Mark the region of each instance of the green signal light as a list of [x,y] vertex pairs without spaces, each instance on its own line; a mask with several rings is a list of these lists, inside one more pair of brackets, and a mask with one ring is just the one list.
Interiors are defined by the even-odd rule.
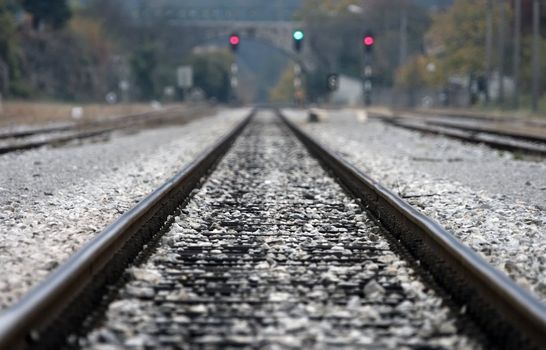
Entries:
[[298,41],[303,39],[304,37],[304,35],[303,31],[299,30],[293,32],[293,38]]

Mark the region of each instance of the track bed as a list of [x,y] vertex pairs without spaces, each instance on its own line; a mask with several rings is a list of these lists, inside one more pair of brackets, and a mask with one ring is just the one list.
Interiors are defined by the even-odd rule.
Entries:
[[321,167],[275,115],[263,112],[257,115],[203,186],[179,214],[150,256],[126,274],[129,281],[108,308],[105,316],[88,335],[77,340],[77,344],[89,349],[101,345],[173,348],[222,348],[229,347],[302,348],[361,347],[386,348],[430,346],[439,348],[478,347],[477,341],[463,334],[456,319],[435,291],[428,287],[382,235],[381,229],[361,208]]

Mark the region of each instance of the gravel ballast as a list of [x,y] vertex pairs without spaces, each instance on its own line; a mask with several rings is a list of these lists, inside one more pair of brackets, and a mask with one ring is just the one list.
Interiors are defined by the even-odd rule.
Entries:
[[203,118],[182,126],[172,126],[144,131],[134,134],[116,132],[106,141],[68,145],[58,148],[44,148],[0,156],[0,264],[2,271],[0,278],[0,308],[4,308],[11,304],[92,237],[189,163],[198,154],[227,132],[248,114],[248,109],[224,110],[215,116]]
[[381,230],[320,166],[271,112],[261,112],[237,141],[216,170],[175,219],[169,231],[163,236],[155,250],[144,262],[131,268],[127,275],[129,281],[106,310],[106,319],[78,343],[85,348],[96,349],[148,348],[182,349],[253,348],[274,349],[387,348],[398,349],[428,347],[443,349],[479,349],[479,344],[461,333],[455,318],[436,293],[425,285],[407,263],[391,250],[390,244],[382,236]]
[[305,112],[292,110],[285,113],[312,134],[375,179],[397,193],[420,211],[436,220],[463,242],[481,254],[486,260],[506,273],[522,286],[534,292],[546,301],[546,214],[546,161],[521,160],[507,152],[500,152],[481,145],[468,144],[438,136],[431,136],[390,126],[375,120],[360,122],[352,111],[329,111],[329,117],[318,123],[308,123]]

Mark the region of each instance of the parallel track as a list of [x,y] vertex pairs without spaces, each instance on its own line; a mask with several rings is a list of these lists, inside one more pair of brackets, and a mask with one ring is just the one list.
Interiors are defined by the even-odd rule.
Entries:
[[535,134],[527,134],[523,132],[511,131],[504,129],[500,129],[486,125],[472,125],[457,123],[452,121],[424,120],[408,117],[380,117],[381,120],[389,124],[406,129],[445,136],[461,140],[466,142],[483,144],[498,149],[543,157],[546,156],[546,138]]
[[[485,262],[475,253],[463,245],[436,223],[419,213],[397,196],[383,187],[322,145],[285,118],[281,118],[307,148],[338,180],[348,191],[361,200],[364,207],[390,232],[389,237],[394,241],[400,240],[407,249],[449,294],[457,305],[466,307],[470,316],[498,347],[546,347],[546,306]],[[185,202],[194,189],[211,170],[250,121],[249,117],[174,178],[153,193],[103,232],[15,305],[0,316],[0,348],[55,347],[62,343],[100,299],[105,287],[118,279],[125,267],[151,238],[157,235],[179,205]]]
[[527,129],[526,131],[515,129],[509,129],[509,125],[500,127],[495,125],[489,125],[481,123],[474,123],[470,124],[447,120],[432,120],[427,122],[427,124],[434,125],[468,131],[475,133],[482,133],[502,136],[525,141],[546,144],[546,135],[543,135],[532,133]]
[[[115,119],[108,120],[79,125],[79,124],[68,125],[7,133],[0,133],[0,139],[6,144],[0,145],[0,154],[22,151],[47,146],[54,146],[66,143],[75,140],[82,140],[106,134],[115,131],[135,127],[150,126],[179,121],[186,122],[190,121],[200,114],[200,107],[189,109],[171,108],[161,111],[144,113],[119,117]],[[16,140],[16,142],[7,143],[5,142],[10,139]]]
[[430,117],[438,117],[444,119],[453,119],[455,118],[465,120],[483,122],[483,121],[496,122],[510,122],[517,123],[528,126],[542,127],[546,127],[546,121],[539,119],[528,119],[514,116],[512,117],[505,117],[463,110],[446,110],[424,109],[399,109],[394,112],[398,114],[403,113],[413,113]]

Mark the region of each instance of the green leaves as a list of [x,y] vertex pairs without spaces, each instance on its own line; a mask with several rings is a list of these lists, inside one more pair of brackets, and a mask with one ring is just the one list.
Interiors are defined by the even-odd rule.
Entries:
[[220,51],[211,53],[194,54],[190,57],[189,62],[192,66],[194,71],[194,82],[195,86],[202,89],[208,98],[213,98],[219,101],[225,102],[228,101],[230,88],[229,73],[230,66],[233,61],[233,56],[226,51]]

